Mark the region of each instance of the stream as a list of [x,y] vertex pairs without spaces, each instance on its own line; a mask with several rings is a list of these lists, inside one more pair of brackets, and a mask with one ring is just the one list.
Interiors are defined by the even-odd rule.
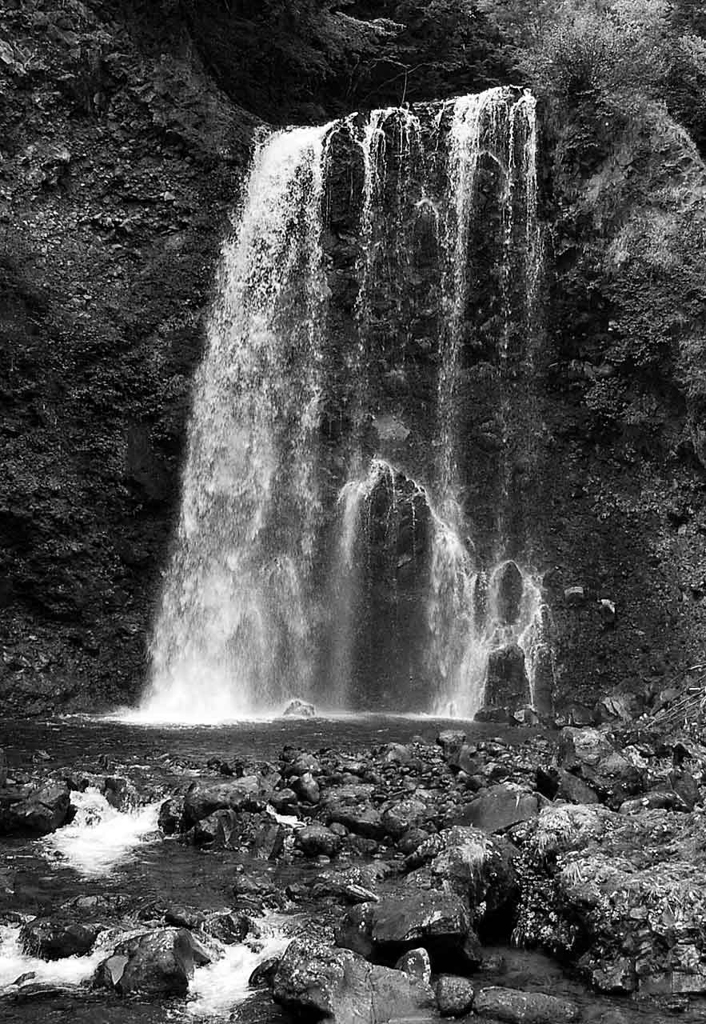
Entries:
[[[64,773],[78,786],[84,777],[119,776],[130,781],[137,796],[121,811],[112,806],[93,783],[71,797],[78,810],[73,821],[48,837],[36,840],[3,840],[0,873],[0,1019],[8,1024],[34,1022],[85,1024],[148,1024],[197,1020],[271,1024],[288,1020],[272,1003],[269,994],[248,990],[248,979],[259,962],[281,953],[302,923],[303,906],[283,898],[281,908],[258,919],[256,934],[233,946],[209,939],[210,965],[197,968],[186,999],[145,1001],[119,997],[88,987],[96,968],[130,932],[103,932],[91,953],[48,962],[23,953],[19,940],[20,923],[41,911],[78,898],[138,896],[141,908],[188,906],[202,911],[225,909],[233,904],[233,883],[238,873],[274,872],[282,889],[322,866],[302,864],[277,865],[221,850],[210,852],[163,837],[156,825],[161,800],[190,778],[202,775],[209,759],[275,759],[285,743],[316,751],[325,746],[347,751],[385,742],[407,742],[417,734],[431,740],[448,723],[434,719],[373,716],[353,718],[249,722],[222,727],[157,728],[86,718],[1,723],[0,746],[6,750],[11,774],[40,770],[55,776]],[[642,1002],[596,996],[540,953],[502,949],[503,969],[483,971],[480,985],[497,984],[569,996],[582,1006],[583,1020],[592,1024],[660,1024],[671,1011]],[[706,1022],[706,1009],[674,1003],[674,1010],[684,1022]],[[497,732],[497,726],[474,725],[467,728],[481,736]],[[30,975],[31,985],[17,985],[18,979]]]

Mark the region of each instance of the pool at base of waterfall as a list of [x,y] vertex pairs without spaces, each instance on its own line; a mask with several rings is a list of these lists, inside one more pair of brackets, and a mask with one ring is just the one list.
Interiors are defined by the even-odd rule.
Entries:
[[[89,718],[9,723],[0,725],[0,745],[8,755],[9,785],[24,786],[33,778],[69,779],[74,817],[48,836],[0,838],[0,1019],[8,1024],[64,1024],[162,1024],[192,1021],[291,1024],[296,1018],[274,1003],[267,987],[249,985],[255,968],[281,955],[293,938],[328,937],[356,901],[399,893],[402,854],[392,845],[362,839],[353,852],[305,857],[292,846],[299,822],[291,811],[268,809],[269,820],[288,835],[283,852],[262,845],[267,816],[257,818],[254,846],[227,848],[187,841],[160,825],[160,806],[194,781],[226,786],[257,765],[280,765],[286,746],[318,766],[322,790],[329,781],[326,759],[332,752],[347,769],[334,782],[344,790],[388,791],[424,800],[434,776],[414,790],[409,782],[428,749],[432,768],[440,756],[436,739],[441,730],[466,736],[467,749],[512,750],[516,760],[551,744],[543,730],[501,730],[496,726],[402,717],[368,716],[358,718],[255,722],[219,728],[151,728]],[[595,994],[545,955],[497,944],[497,933],[484,936],[483,967],[470,976],[476,988],[498,986],[570,999],[587,1024],[659,1024],[671,1009]],[[143,936],[184,928],[195,938],[197,953],[185,993],[124,993],[94,984],[100,965]],[[37,919],[97,928],[95,937],[86,950],[57,957],[59,939],[36,928]],[[676,1002],[684,1022],[706,1021],[706,1015],[695,1003],[687,1008]],[[363,777],[360,763],[367,759],[376,769]],[[450,786],[439,776],[439,801]]]

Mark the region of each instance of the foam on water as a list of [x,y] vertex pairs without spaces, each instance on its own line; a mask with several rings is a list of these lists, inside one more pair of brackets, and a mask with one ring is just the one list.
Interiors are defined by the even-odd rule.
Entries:
[[101,876],[115,869],[131,855],[136,847],[145,842],[148,836],[157,829],[160,801],[125,811],[117,811],[95,787],[89,787],[84,793],[72,793],[72,801],[77,808],[77,813],[72,823],[40,841],[45,851],[58,867],[68,866],[86,876]]
[[257,966],[269,958],[281,955],[290,940],[277,926],[264,924],[264,930],[270,933],[257,942],[222,947],[222,956],[209,965],[197,969],[189,987],[188,1014],[193,1017],[211,1020],[215,1017],[227,1016],[234,1007],[253,994],[248,985],[248,980]]
[[114,937],[110,940],[106,934],[103,942],[99,939],[92,953],[82,956],[72,956],[54,961],[46,961],[24,953],[20,942],[20,926],[0,926],[0,991],[13,985],[21,975],[33,974],[32,983],[54,984],[70,986],[80,985],[90,979],[101,962],[109,956],[116,941]]

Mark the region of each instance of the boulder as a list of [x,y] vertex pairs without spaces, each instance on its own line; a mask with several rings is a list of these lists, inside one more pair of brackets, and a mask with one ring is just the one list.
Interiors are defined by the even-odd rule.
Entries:
[[0,793],[0,835],[17,835],[40,836],[49,834],[70,820],[73,813],[70,803],[69,787],[65,782],[59,783],[48,782],[32,790],[17,793],[6,790]]
[[313,824],[296,830],[295,838],[295,846],[303,852],[308,857],[324,856],[335,857],[341,849],[341,838],[329,829],[320,824]]
[[313,718],[316,714],[314,705],[296,698],[289,701],[282,713],[283,717],[296,718]]
[[361,904],[350,908],[336,931],[336,944],[380,963],[394,964],[404,952],[416,947],[423,947],[429,952],[433,965],[454,962],[466,967],[477,965],[481,959],[478,941],[471,927],[470,915],[464,901],[454,894],[421,890],[405,895],[386,896],[377,902]]
[[184,821],[187,828],[219,810],[229,810],[237,812],[244,810],[263,810],[270,799],[274,790],[273,782],[260,775],[249,775],[237,778],[218,780],[204,779],[193,782],[187,791],[184,800]]
[[298,811],[298,800],[297,795],[292,788],[287,787],[274,792],[270,798],[270,804],[276,813],[283,815],[296,815]]
[[493,925],[498,918],[503,919],[504,931],[509,932],[512,924],[519,891],[519,884],[515,864],[518,852],[514,845],[504,838],[489,835],[477,828],[456,826],[439,833],[440,843],[434,844],[437,852],[430,862],[431,875],[470,905],[472,925]]
[[519,822],[536,817],[539,812],[539,807],[537,795],[510,784],[501,783],[482,790],[479,794],[465,809],[463,816],[464,822],[490,833],[500,832]]
[[388,743],[383,750],[383,759],[385,763],[403,765],[409,764],[412,759],[412,753],[409,746],[397,743]]
[[80,956],[90,952],[102,927],[99,923],[84,922],[58,915],[49,917],[38,917],[26,923],[21,930],[20,937],[24,951],[28,954],[46,960],[56,960],[72,956]]
[[353,784],[334,787],[327,791],[322,801],[326,824],[338,823],[344,825],[350,832],[366,838],[379,840],[385,837],[386,832],[381,812],[369,802],[374,788],[371,784]]
[[238,821],[238,816],[233,810],[219,810],[197,822],[189,832],[187,838],[196,845],[208,845],[223,849],[231,848],[231,842],[234,838],[237,843]]
[[180,831],[183,814],[183,801],[179,798],[173,797],[163,802],[160,807],[158,819],[158,826],[164,835],[172,835]]
[[409,950],[398,959],[394,966],[396,970],[402,971],[428,984],[430,983],[432,971],[431,962],[428,951],[422,947]]
[[396,800],[384,806],[382,810],[382,824],[387,835],[395,839],[399,838],[411,829],[420,825],[427,818],[428,810],[426,803],[413,797],[401,800]]
[[227,911],[208,914],[202,926],[202,930],[226,945],[233,945],[242,943],[250,932],[253,924],[252,919],[246,914]]
[[537,768],[536,779],[537,787],[540,793],[551,800],[555,799],[578,804],[588,804],[601,802],[595,790],[580,778],[562,768]]
[[272,977],[272,990],[275,1001],[307,1019],[324,1019],[334,1024],[387,1024],[392,1021],[421,1022],[427,1024],[434,1019],[435,999],[432,987],[407,973],[368,963],[362,957],[347,949],[333,949],[322,944],[302,939],[294,939],[279,961]]
[[311,772],[307,772],[302,775],[292,779],[292,786],[297,796],[302,801],[314,805],[319,803],[320,797],[320,788],[318,783]]
[[436,742],[440,747],[445,757],[450,757],[458,752],[466,741],[466,733],[461,730],[442,730],[436,737]]
[[435,987],[438,1008],[440,1013],[444,1017],[455,1017],[470,1013],[474,1000],[475,991],[472,982],[467,978],[457,975],[441,974],[437,979]]
[[580,1020],[580,1011],[578,1006],[570,1000],[534,992],[526,992],[508,988],[491,987],[480,990],[476,995],[473,1008],[476,1016],[490,1018],[495,1022],[501,1021],[505,1024],[556,1024],[560,1021],[567,1023]]
[[626,800],[644,791],[647,773],[644,765],[633,751],[627,749],[617,750],[607,729],[565,727],[561,733],[558,752],[559,767],[579,777],[593,789],[605,803],[616,809]]
[[603,991],[647,994],[681,992],[706,993],[706,933],[702,925],[706,912],[706,887],[703,882],[706,865],[700,816],[648,809],[633,815],[617,814],[601,806],[562,805],[542,812],[538,820],[518,827],[512,834],[521,847],[523,885],[515,938],[526,945],[542,945],[547,951],[575,964],[592,984]]
[[691,812],[697,804],[701,803],[701,796],[698,784],[691,773],[687,769],[681,768],[674,768],[669,775],[669,780],[673,790],[679,799],[684,809]]
[[282,772],[284,779],[290,779],[293,777],[299,777],[309,774],[315,775],[321,772],[321,765],[318,759],[312,754],[308,752],[298,752],[294,751],[294,756],[291,757],[290,750],[286,748],[283,756],[287,757],[289,755],[290,759],[286,760]]
[[119,945],[111,956],[98,967],[94,980],[95,986],[113,988],[122,995],[135,994],[151,996],[185,996],[195,967],[209,963],[210,958],[199,942],[185,928],[161,928],[126,941]]

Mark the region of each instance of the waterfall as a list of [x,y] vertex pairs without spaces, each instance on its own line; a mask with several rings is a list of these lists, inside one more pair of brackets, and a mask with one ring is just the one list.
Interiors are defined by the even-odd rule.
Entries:
[[[225,244],[205,355],[196,377],[179,521],[152,638],[151,680],[142,705],[144,716],[166,720],[216,721],[275,711],[291,696],[305,697],[330,710],[381,708],[472,715],[503,675],[502,658],[522,660],[523,701],[533,700],[534,675],[548,672],[547,612],[535,576],[517,560],[522,540],[511,536],[514,497],[508,471],[516,380],[531,373],[541,257],[536,165],[537,131],[535,101],[527,91],[500,88],[450,101],[374,111],[318,127],[283,130],[259,140],[233,235]],[[500,438],[502,452],[481,457],[465,441],[470,416],[480,420],[484,401],[491,410],[478,428]]]
[[146,704],[167,718],[221,721],[274,706],[293,688],[306,693],[313,675],[317,606],[312,590],[312,564],[321,515],[318,444],[327,289],[321,244],[323,177],[328,126],[279,132],[259,145],[248,181],[237,233],[224,247],[217,302],[212,314],[205,358],[197,376],[177,536],[152,642],[152,681]]

